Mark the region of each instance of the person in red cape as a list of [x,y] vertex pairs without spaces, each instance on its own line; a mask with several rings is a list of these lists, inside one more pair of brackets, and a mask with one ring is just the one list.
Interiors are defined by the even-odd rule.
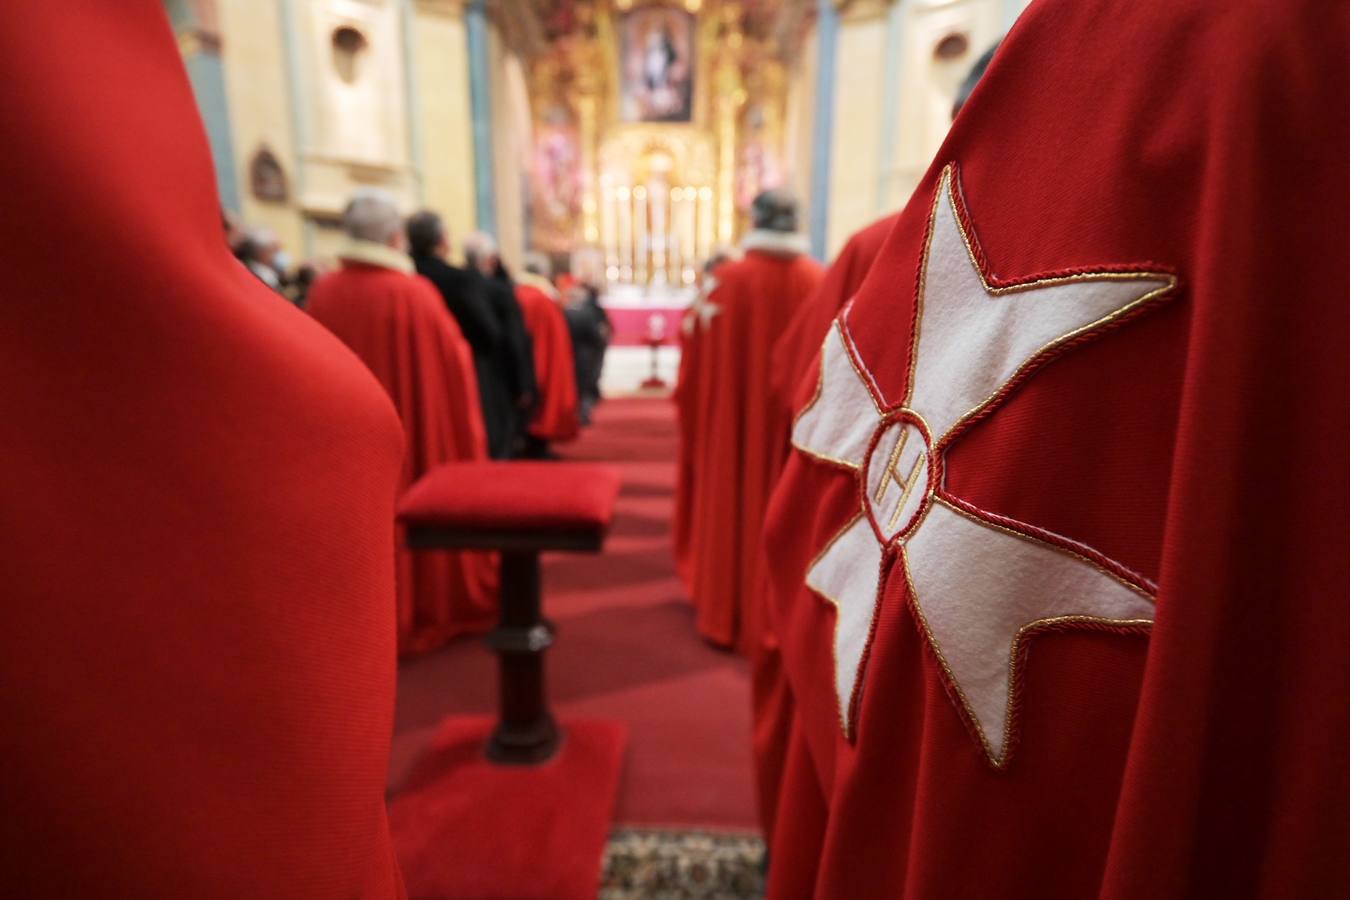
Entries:
[[[771,393],[772,349],[787,325],[824,277],[822,268],[804,255],[804,243],[796,233],[796,202],[783,191],[767,191],[757,198],[752,211],[756,227],[744,240],[745,258],[717,267],[714,286],[702,303],[698,372],[696,387],[700,407],[695,409],[695,454],[682,476],[691,478],[688,563],[699,632],[712,643],[735,648],[752,659],[757,732],[778,688],[774,639],[763,612],[768,587],[759,534],[769,494],[784,460],[780,442],[790,423]],[[777,778],[776,765],[758,765],[760,810],[766,833],[771,830]],[[754,745],[774,751],[757,733]]]
[[[308,312],[358,354],[385,388],[399,412],[408,440],[400,489],[404,489],[431,468],[450,461],[487,459],[486,440],[471,349],[432,284],[414,273],[411,260],[402,250],[405,234],[394,200],[380,191],[368,190],[357,193],[343,215],[349,240],[339,253],[343,268],[319,279],[309,293]],[[404,655],[431,651],[457,635],[490,629],[497,613],[495,557],[484,552],[409,552],[400,541],[397,557],[399,649]]]
[[380,386],[346,347],[241,267],[226,247],[208,147],[173,33],[158,0],[64,2],[0,7],[0,110],[9,127],[0,157],[5,209],[0,274],[0,422],[0,537],[0,715],[6,723],[0,781],[0,884],[14,897],[396,898],[404,895],[385,820],[384,798],[395,685],[393,516],[403,440],[396,415]]
[[[791,419],[800,390],[814,386],[812,362],[835,315],[861,284],[896,217],[881,219],[852,236],[828,269],[813,295],[800,307],[774,347],[771,380],[772,401],[780,411],[780,457],[776,468],[780,471],[790,451],[789,436]],[[795,705],[781,660],[781,647],[768,616],[761,624],[761,636],[753,670],[754,711],[752,741],[757,791],[765,837],[771,841],[795,716]]]
[[1350,196],[1350,103],[1340,85],[1350,14],[1310,0],[1242,4],[1042,0],[1016,23],[886,241],[863,287],[822,343],[819,383],[793,423],[793,451],[768,513],[774,612],[797,713],[774,842],[770,897],[1319,897],[1339,892],[1350,878],[1350,784],[1342,750],[1350,740],[1350,620],[1340,610],[1350,562],[1343,549],[1350,366],[1336,336],[1350,327],[1350,311],[1339,299]]
[[571,335],[555,289],[547,277],[548,262],[546,257],[532,255],[515,285],[515,291],[532,345],[538,389],[538,400],[527,434],[527,456],[549,456],[549,443],[574,439],[579,431],[578,394]]
[[749,653],[758,645],[761,591],[765,583],[758,538],[763,511],[781,462],[776,435],[788,427],[769,400],[773,344],[822,279],[824,269],[805,255],[805,242],[797,232],[797,202],[786,191],[770,190],[757,197],[752,212],[755,228],[743,239],[744,258],[716,267],[715,284],[701,303],[695,413],[696,453],[689,466],[691,599],[697,611],[697,630],[711,643]]
[[[791,414],[797,407],[797,395],[834,317],[860,287],[885,239],[898,216],[892,215],[879,220],[852,235],[828,268],[820,286],[812,297],[795,316],[775,346],[772,382],[776,400]],[[787,435],[784,431],[784,448],[787,444]]]
[[741,256],[730,247],[716,248],[713,255],[704,263],[695,300],[682,316],[679,338],[681,352],[672,399],[676,407],[678,433],[677,470],[673,520],[673,551],[677,572],[687,590],[692,591],[692,534],[695,479],[693,468],[699,456],[698,442],[705,429],[705,414],[711,407],[711,392],[714,386],[713,373],[703,371],[711,367],[705,363],[700,352],[701,338],[716,308],[707,303],[707,295],[718,285],[714,272],[723,264]]

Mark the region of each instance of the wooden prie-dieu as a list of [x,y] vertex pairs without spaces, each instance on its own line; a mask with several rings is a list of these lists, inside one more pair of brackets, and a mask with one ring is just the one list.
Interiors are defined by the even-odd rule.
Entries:
[[499,721],[485,748],[490,759],[502,764],[537,764],[552,758],[559,746],[562,734],[546,702],[544,653],[555,641],[555,627],[543,615],[540,553],[549,552],[599,553],[609,530],[619,486],[618,471],[608,466],[560,462],[468,462],[441,465],[413,484],[399,505],[399,519],[407,528],[407,545],[414,550],[496,550],[500,555],[501,577],[500,622],[485,640],[499,658]]

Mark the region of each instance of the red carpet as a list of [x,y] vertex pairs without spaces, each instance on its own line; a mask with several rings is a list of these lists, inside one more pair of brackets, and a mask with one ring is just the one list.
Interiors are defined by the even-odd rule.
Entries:
[[608,835],[625,742],[624,727],[608,722],[564,721],[565,737],[559,754],[545,765],[524,767],[493,765],[483,755],[483,744],[494,723],[489,717],[456,717],[447,721],[411,771],[401,794],[389,807],[390,826],[411,900],[516,900],[523,897],[556,900],[589,900],[596,896],[602,855]]
[[[543,569],[544,611],[558,626],[558,641],[546,657],[550,696],[556,718],[565,725],[577,719],[607,720],[627,725],[629,740],[616,809],[615,824],[745,830],[756,829],[751,769],[749,676],[743,660],[706,645],[698,636],[670,552],[675,443],[674,407],[665,399],[621,399],[600,405],[596,422],[577,443],[557,448],[568,459],[614,462],[625,475],[614,528],[603,556],[545,556]],[[496,672],[493,658],[477,639],[465,638],[432,655],[402,664],[390,785],[396,796],[409,782],[409,771],[429,746],[442,720],[449,714],[492,714],[495,709]]]

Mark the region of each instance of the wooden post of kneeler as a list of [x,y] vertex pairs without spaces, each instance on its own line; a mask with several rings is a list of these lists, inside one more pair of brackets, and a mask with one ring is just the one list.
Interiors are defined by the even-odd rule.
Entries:
[[494,761],[511,764],[533,764],[550,758],[558,747],[560,733],[547,704],[544,687],[544,653],[554,642],[554,627],[542,617],[538,552],[515,552],[501,553],[501,624],[487,639],[487,643],[499,656],[500,720],[488,743],[487,754]]

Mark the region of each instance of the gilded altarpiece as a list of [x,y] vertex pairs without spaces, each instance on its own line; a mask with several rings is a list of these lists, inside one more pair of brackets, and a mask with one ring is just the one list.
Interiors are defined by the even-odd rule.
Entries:
[[612,302],[681,303],[691,296],[699,268],[718,245],[732,244],[745,229],[749,202],[759,190],[788,183],[783,161],[786,84],[783,42],[752,21],[740,3],[704,0],[641,3],[607,0],[551,8],[555,19],[544,19],[545,40],[529,62],[535,145],[531,165],[530,236],[534,248],[556,254],[583,254],[602,268]]

